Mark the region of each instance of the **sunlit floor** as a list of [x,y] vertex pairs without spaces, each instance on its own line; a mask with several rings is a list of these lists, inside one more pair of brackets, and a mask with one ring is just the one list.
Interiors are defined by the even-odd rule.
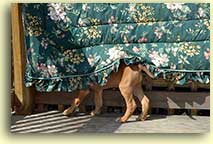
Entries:
[[80,113],[74,116],[70,117],[63,116],[61,112],[55,111],[51,111],[47,112],[41,113],[25,116],[11,115],[11,127],[10,131],[13,133],[205,133],[210,131],[210,116],[194,116],[191,118],[186,115],[170,115],[166,116],[162,115],[151,115],[149,119],[143,122],[135,120],[137,116],[133,115],[128,121],[127,123],[121,124],[117,121],[120,115],[116,114],[111,114],[109,113],[98,116],[92,117],[89,115]]

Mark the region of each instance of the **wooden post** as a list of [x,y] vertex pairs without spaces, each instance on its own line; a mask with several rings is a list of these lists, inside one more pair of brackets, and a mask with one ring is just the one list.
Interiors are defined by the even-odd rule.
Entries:
[[58,104],[58,110],[59,112],[63,112],[64,110],[65,109],[63,104]]
[[198,110],[196,109],[191,109],[191,115],[197,115],[198,114]]
[[192,92],[197,92],[198,86],[196,82],[191,82],[191,87],[190,87]]
[[29,114],[32,112],[33,100],[33,96],[32,94],[33,90],[25,87],[24,84],[24,73],[26,61],[25,51],[24,44],[24,37],[22,21],[21,15],[20,4],[16,3],[13,3],[11,6],[11,10],[12,34],[12,44],[13,54],[14,74],[14,79],[15,95],[17,99],[20,103],[21,105],[16,112],[18,114]]
[[174,115],[175,113],[175,109],[168,108],[167,111],[168,111],[168,115]]

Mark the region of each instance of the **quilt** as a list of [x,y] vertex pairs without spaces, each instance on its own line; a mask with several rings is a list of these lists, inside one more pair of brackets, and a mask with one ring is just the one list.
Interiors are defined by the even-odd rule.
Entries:
[[24,80],[27,87],[34,85],[37,91],[47,92],[58,91],[70,92],[77,89],[86,89],[92,83],[96,83],[102,85],[106,84],[107,80],[111,73],[117,71],[121,60],[128,65],[136,63],[140,63],[144,65],[154,74],[156,79],[160,77],[174,81],[178,84],[183,85],[190,81],[195,81],[207,84],[210,82],[210,3],[23,3],[21,7],[24,32],[24,38],[27,61]]

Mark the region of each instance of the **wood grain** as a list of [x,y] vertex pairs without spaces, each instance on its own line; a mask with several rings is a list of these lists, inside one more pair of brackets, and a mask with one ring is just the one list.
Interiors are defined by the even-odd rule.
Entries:
[[13,54],[14,74],[14,87],[15,95],[17,99],[21,104],[21,107],[18,108],[16,112],[16,113],[23,114],[28,114],[32,112],[33,102],[33,94],[34,90],[32,89],[26,88],[24,85],[24,73],[26,62],[25,50],[24,45],[24,37],[22,21],[21,15],[20,4],[16,3],[12,3],[11,8],[11,12],[12,32],[12,44]]

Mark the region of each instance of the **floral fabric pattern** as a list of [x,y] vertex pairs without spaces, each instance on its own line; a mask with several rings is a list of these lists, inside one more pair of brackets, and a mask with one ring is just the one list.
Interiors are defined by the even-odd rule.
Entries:
[[92,83],[105,84],[112,71],[117,71],[121,59],[127,64],[140,63],[147,66],[154,74],[156,78],[162,77],[174,81],[178,84],[185,84],[190,81],[195,81],[206,84],[210,82],[210,4],[206,3],[104,3],[29,3],[27,4],[22,4],[22,15],[25,34],[25,41],[27,60],[25,75],[25,85],[30,86],[34,85],[38,91],[61,91],[70,92],[77,89],[86,89]]

